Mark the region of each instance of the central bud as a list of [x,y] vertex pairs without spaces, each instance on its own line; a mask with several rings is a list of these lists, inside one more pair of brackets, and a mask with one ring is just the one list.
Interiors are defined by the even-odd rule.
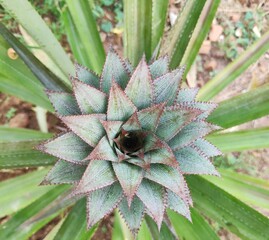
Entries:
[[122,129],[115,141],[119,149],[123,152],[127,154],[133,153],[136,152],[142,148],[144,144],[144,140],[145,134],[140,131],[127,131],[123,129]]

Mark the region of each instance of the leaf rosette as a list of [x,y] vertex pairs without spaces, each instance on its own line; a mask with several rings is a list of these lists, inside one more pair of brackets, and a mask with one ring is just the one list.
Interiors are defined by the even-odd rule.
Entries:
[[89,228],[117,208],[132,232],[137,233],[140,227],[144,214],[149,215],[156,223],[160,230],[166,209],[169,208],[191,220],[189,207],[192,203],[188,187],[184,179],[184,174],[202,174],[219,175],[209,158],[220,154],[219,150],[203,138],[209,133],[220,128],[207,122],[206,118],[216,107],[216,103],[200,102],[195,100],[199,88],[181,88],[181,78],[184,72],[184,67],[169,72],[167,57],[162,57],[148,65],[144,57],[134,70],[128,61],[123,60],[111,49],[108,54],[100,77],[91,71],[76,63],[76,76],[70,77],[73,87],[73,94],[49,91],[47,93],[59,117],[70,130],[38,146],[41,151],[56,156],[59,160],[44,179],[43,184],[74,184],[72,196],[85,196],[87,200],[87,219]]

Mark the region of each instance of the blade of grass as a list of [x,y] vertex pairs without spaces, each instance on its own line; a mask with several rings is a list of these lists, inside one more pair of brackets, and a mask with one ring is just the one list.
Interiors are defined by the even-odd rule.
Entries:
[[269,114],[269,84],[266,84],[258,88],[232,98],[225,101],[221,102],[216,110],[208,117],[208,121],[218,125],[224,128],[229,128],[252,120],[257,119],[268,114]]
[[174,25],[170,31],[168,35],[164,40],[161,45],[160,55],[163,56],[167,54],[170,58],[170,68],[173,69],[177,67],[180,63],[183,57],[194,29],[205,4],[206,0],[195,0],[191,1],[186,1],[184,6]]
[[81,39],[81,43],[85,47],[89,62],[92,68],[91,69],[100,75],[105,59],[105,54],[104,50],[97,28],[96,23],[94,18],[89,4],[87,0],[74,1],[72,0],[67,0],[66,2],[67,4],[78,33],[79,33],[79,39]]
[[266,239],[269,235],[269,219],[258,212],[252,208],[248,206],[225,191],[201,177],[197,176],[187,176],[186,178],[191,191],[192,196],[194,201],[194,205],[198,210],[202,212],[207,216],[218,222],[219,224],[243,239],[257,239],[261,240]]
[[68,79],[68,74],[74,74],[74,66],[56,38],[51,31],[47,25],[36,11],[32,6],[30,2],[26,0],[0,0],[0,3],[4,8],[7,11],[18,21],[34,40],[46,53],[51,59],[62,73],[65,75],[65,79],[61,79],[67,84],[71,84]]
[[42,64],[24,45],[15,37],[9,31],[1,22],[0,25],[0,33],[4,38],[11,46],[21,58],[24,62],[29,68],[32,72],[40,81],[47,89],[59,91],[70,91],[70,83],[69,85],[61,80],[53,73]]
[[54,238],[56,235],[61,226],[65,220],[65,218],[64,218],[58,223],[57,224],[57,225],[53,227],[53,228],[46,236],[43,240],[54,240]]
[[86,215],[86,203],[85,198],[83,198],[76,203],[68,215],[58,232],[54,238],[54,240],[70,239],[75,240],[89,240],[94,234],[98,227],[98,225],[93,226],[90,230],[87,230]]
[[152,240],[152,237],[147,225],[144,219],[142,223],[142,224],[137,236],[137,240]]
[[195,59],[198,54],[200,48],[209,31],[211,27],[212,22],[215,16],[217,10],[220,3],[220,0],[210,0],[205,2],[205,4],[197,23],[189,42],[188,45],[181,62],[180,63],[181,66],[185,66],[184,78],[185,78],[191,67]]
[[169,218],[171,221],[179,238],[181,239],[192,240],[202,240],[207,239],[214,240],[218,240],[219,238],[210,226],[206,221],[198,212],[198,211],[193,208],[192,207],[191,212],[192,222],[191,222],[182,216],[173,211],[169,210],[167,211],[168,213]]
[[151,27],[152,21],[152,1],[136,0],[123,0],[124,12],[124,53],[125,57],[129,59],[133,66],[137,65],[144,53],[146,54],[146,59],[150,61],[151,53],[151,33],[152,25]]
[[90,69],[92,69],[91,63],[86,50],[81,40],[73,19],[68,8],[66,8],[62,11],[62,15],[61,15],[65,28],[68,40],[69,43],[73,54],[77,62],[89,68]]
[[152,16],[151,23],[152,21],[151,28],[151,47],[150,58],[153,53],[158,45],[163,35],[166,20],[168,5],[169,1],[167,0],[152,0]]
[[59,195],[66,191],[70,186],[57,186],[42,196],[34,202],[25,208],[21,210],[14,215],[12,217],[9,221],[0,226],[0,239],[14,239],[27,240],[33,234],[58,215],[62,210],[54,212],[53,214],[45,218],[26,227],[20,227],[25,222],[31,217],[36,214],[40,211],[52,201],[56,199]]
[[249,176],[244,174],[236,173],[236,172],[223,169],[218,169],[222,177],[220,178],[215,178],[211,176],[205,176],[205,180],[206,179],[237,198],[246,203],[254,205],[260,208],[264,208],[269,210],[269,185],[268,181]]
[[265,127],[267,128],[262,128],[245,130],[233,132],[222,133],[212,134],[206,137],[206,138],[211,142],[223,152],[227,152],[240,151],[256,149],[264,148],[268,148],[269,146],[269,127]]
[[244,52],[244,53],[231,63],[203,86],[199,92],[197,98],[201,100],[206,101],[212,98],[220,92],[227,86],[231,83],[241,74],[252,64],[258,60],[269,48],[269,32],[267,32],[255,43]]
[[7,215],[12,214],[23,208],[34,201],[42,195],[49,191],[52,187],[51,186],[39,187],[38,186],[47,172],[47,169],[43,169],[36,171],[32,172],[3,181],[0,184],[0,196],[1,194],[0,203],[0,218],[1,218]]

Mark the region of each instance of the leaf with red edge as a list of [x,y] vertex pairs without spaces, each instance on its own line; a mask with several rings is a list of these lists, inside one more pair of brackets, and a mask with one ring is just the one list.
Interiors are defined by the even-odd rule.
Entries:
[[58,115],[65,116],[72,115],[76,115],[81,113],[78,106],[74,96],[68,93],[63,92],[59,92],[51,91],[47,90],[46,92],[52,104]]
[[153,81],[154,89],[154,102],[156,103],[167,102],[168,105],[172,105],[176,98],[178,93],[182,76],[184,72],[184,68],[180,68],[166,74],[158,78]]
[[83,194],[88,193],[95,190],[103,188],[112,184],[117,180],[110,162],[109,161],[97,160],[92,160],[88,166],[77,187],[73,190],[73,195]]
[[142,128],[146,130],[155,131],[156,127],[157,128],[159,121],[160,118],[163,112],[165,105],[165,103],[160,103],[162,104],[153,105],[153,106],[142,110],[138,112],[138,118],[140,122]]
[[100,121],[103,126],[105,130],[109,141],[112,146],[113,142],[113,139],[116,137],[120,130],[121,126],[124,123],[121,121],[106,121],[100,120]]
[[169,67],[168,56],[165,56],[160,58],[155,61],[149,66],[151,75],[152,75],[152,79],[155,79],[165,74],[169,71]]
[[141,130],[141,126],[139,121],[138,118],[137,112],[135,112],[122,126],[123,129],[127,131],[132,131]]
[[[57,137],[44,143],[40,144],[37,148],[42,151],[49,154],[65,160],[71,162],[81,164],[85,164],[85,161],[83,161],[88,155],[92,149],[93,148],[83,141],[83,140],[73,133],[72,132],[68,132]],[[72,151],[69,150],[72,149]]]
[[179,90],[176,101],[177,103],[181,104],[189,102],[194,102],[199,90],[199,88],[195,88],[197,87],[193,88],[184,88]]
[[132,75],[130,80],[127,85],[125,91],[126,94],[129,98],[135,105],[138,109],[142,109],[146,108],[150,106],[153,100],[153,85],[149,68],[146,62],[144,57],[143,57]]
[[187,218],[190,222],[191,220],[190,210],[189,207],[184,200],[173,192],[169,190],[167,190],[168,196],[168,205],[167,207],[180,214]]
[[188,102],[184,104],[186,106],[192,108],[196,108],[202,111],[202,112],[198,119],[202,119],[200,120],[207,118],[214,110],[217,106],[217,104],[212,102]]
[[118,162],[118,158],[114,151],[113,150],[106,136],[104,136],[99,142],[90,154],[86,159],[95,160],[105,160],[109,161]]
[[201,112],[200,110],[189,108],[183,106],[177,105],[170,107],[166,107],[160,119],[159,124],[156,131],[157,136],[166,141],[170,140],[172,138],[185,126],[196,118]]
[[113,167],[114,170],[118,180],[120,183],[123,189],[123,191],[126,196],[128,204],[130,207],[132,201],[143,178],[144,172],[144,170],[139,167],[128,163],[122,162],[120,163],[112,163]]
[[88,114],[90,115],[69,116],[62,117],[61,119],[72,131],[86,142],[93,147],[98,143],[100,139],[104,136],[105,132],[100,121],[101,120],[105,120],[106,116],[105,114]]
[[119,205],[119,210],[127,225],[133,234],[136,234],[138,231],[140,227],[144,214],[144,205],[138,197],[134,197],[134,198],[130,207],[129,207],[126,199],[124,197],[122,200],[120,204]]
[[154,220],[157,224],[159,228],[160,229],[162,222],[165,209],[165,192],[163,187],[162,186],[144,178],[138,189],[137,194],[137,195],[146,207],[152,216]]
[[112,86],[110,90],[109,100],[108,104],[107,117],[108,120],[119,121],[125,121],[137,110],[133,103],[131,101],[126,95],[123,91],[118,85],[118,84],[113,81]]
[[221,128],[217,126],[203,121],[198,120],[193,122],[192,122],[186,126],[173,138],[168,142],[168,145],[174,150],[176,150],[188,145],[198,139],[205,136],[211,132],[219,129]]
[[122,190],[119,183],[117,181],[116,183],[98,190],[91,192],[87,197],[87,222],[88,228],[90,228],[100,220],[105,217],[113,211],[117,206],[123,195]]
[[183,176],[179,171],[179,170],[169,166],[161,164],[151,164],[151,171],[146,173],[145,178],[146,178],[163,186],[169,189],[175,193],[179,196],[184,199],[186,199],[185,192],[184,180]]
[[109,93],[109,89],[111,88],[112,80],[112,79],[116,81],[121,88],[123,89],[125,88],[130,77],[129,78],[129,73],[128,69],[125,65],[125,63],[111,47],[107,55],[106,59],[101,76],[101,90],[105,92],[105,93]]
[[107,104],[107,98],[106,94],[102,92],[97,89],[77,80],[73,80],[75,81],[72,81],[73,85],[73,89],[77,102],[82,113],[83,114],[100,113],[104,113],[106,112]]
[[204,153],[205,155],[209,157],[213,157],[218,156],[222,154],[220,150],[218,149],[212,144],[206,140],[201,138],[202,139],[197,139],[192,145],[199,150],[199,151]]
[[99,79],[98,75],[85,67],[77,63],[75,63],[76,78],[77,78],[81,81],[95,88],[99,89],[100,86]]
[[212,163],[211,163],[209,159],[208,159],[192,147],[186,147],[181,149],[174,152],[178,162],[179,162],[181,171],[184,173],[189,174],[206,174],[220,176],[219,174]]
[[52,169],[51,169],[42,182],[41,185],[54,184],[62,184],[66,183],[70,184],[78,182],[81,178],[87,167],[88,166],[83,165],[79,165],[68,162],[62,160],[58,160],[57,162]]

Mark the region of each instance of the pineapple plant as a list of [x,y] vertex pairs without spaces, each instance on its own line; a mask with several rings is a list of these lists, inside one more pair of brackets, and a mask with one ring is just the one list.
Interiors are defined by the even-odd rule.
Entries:
[[[164,28],[168,4],[168,0],[157,1],[124,0],[124,58],[121,58],[111,47],[106,56],[88,0],[74,1],[66,0],[61,13],[72,52],[77,63],[73,64],[47,26],[27,0],[0,0],[0,5],[22,25],[21,30],[27,44],[37,44],[39,48],[27,48],[8,31],[4,25],[0,23],[1,79],[0,90],[12,94],[54,113],[66,126],[62,133],[52,138],[52,134],[38,131],[0,127],[0,168],[36,167],[35,171],[0,183],[0,194],[6,197],[0,199],[0,217],[11,215],[9,219],[4,219],[0,227],[0,239],[27,239],[57,216],[61,219],[45,239],[91,239],[101,220],[114,213],[114,225],[112,239],[220,239],[205,218],[210,219],[243,239],[264,239],[268,238],[269,220],[248,204],[268,209],[268,187],[265,181],[222,169],[217,171],[213,163],[214,157],[227,152],[269,147],[268,128],[229,132],[223,130],[268,114],[268,84],[218,104],[209,101],[230,83],[251,64],[269,49],[269,33],[265,33],[253,46],[201,88],[188,88],[185,82],[187,74],[209,29],[220,0],[187,0],[174,26],[164,36]],[[12,60],[5,54],[11,46],[20,57]]]

